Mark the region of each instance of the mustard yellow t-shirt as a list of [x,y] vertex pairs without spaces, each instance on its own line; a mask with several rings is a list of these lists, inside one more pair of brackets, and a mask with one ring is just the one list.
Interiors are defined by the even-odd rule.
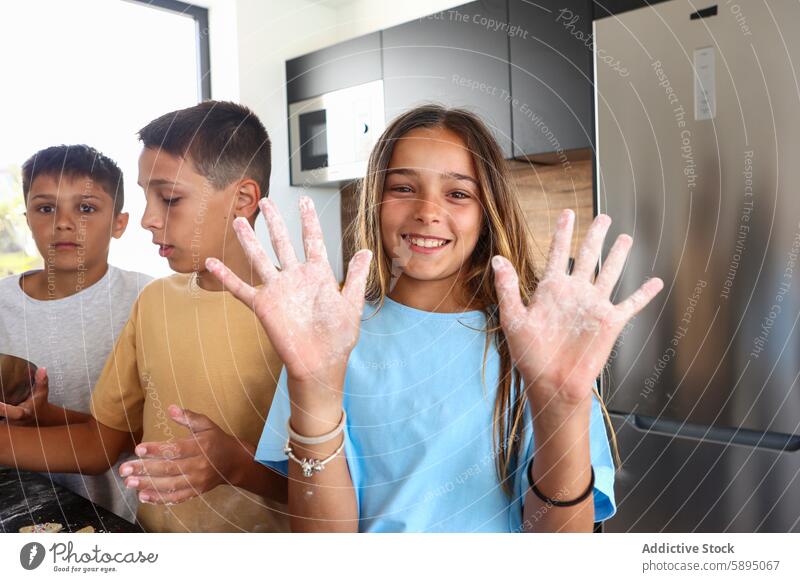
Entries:
[[[256,316],[230,293],[205,291],[197,285],[195,275],[178,274],[154,281],[144,288],[133,307],[131,315],[106,363],[92,396],[91,411],[97,421],[111,428],[134,433],[141,429],[143,442],[170,442],[190,436],[188,429],[171,420],[166,409],[172,404],[206,415],[224,431],[254,445],[258,443],[271,404],[282,365]],[[149,532],[289,532],[286,506],[230,485],[221,485],[211,491],[182,503],[171,505],[140,504],[136,519]]]

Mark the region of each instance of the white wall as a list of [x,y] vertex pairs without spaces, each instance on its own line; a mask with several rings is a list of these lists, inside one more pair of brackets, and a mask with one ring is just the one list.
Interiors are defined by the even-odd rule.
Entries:
[[[272,175],[270,193],[286,220],[298,256],[302,257],[302,241],[298,205],[299,197],[304,194],[312,198],[320,218],[330,261],[337,278],[342,276],[340,208],[338,190],[331,188],[311,188],[290,187],[285,65],[287,59],[333,44],[339,40],[335,32],[336,16],[335,10],[310,2],[301,1],[253,0],[237,0],[240,85],[241,102],[253,108],[267,127],[272,140]],[[263,221],[258,232],[263,242],[268,239]]]
[[[421,0],[407,0],[403,3],[386,0],[325,0],[316,2],[297,0],[194,0],[209,8],[211,36],[212,94],[215,99],[237,100],[253,109],[267,128],[273,144],[272,159],[273,164],[270,194],[285,218],[298,255],[302,256],[302,242],[297,203],[301,194],[312,197],[320,217],[330,260],[337,277],[342,277],[340,203],[339,191],[332,188],[302,188],[289,186],[289,155],[284,61],[364,34],[464,3],[463,1]],[[257,231],[264,245],[268,239],[264,223],[260,220]]]
[[405,0],[401,1],[377,0],[351,0],[337,2],[337,22],[339,29],[348,31],[351,37],[355,37],[406,22],[453,7],[465,4],[469,0]]

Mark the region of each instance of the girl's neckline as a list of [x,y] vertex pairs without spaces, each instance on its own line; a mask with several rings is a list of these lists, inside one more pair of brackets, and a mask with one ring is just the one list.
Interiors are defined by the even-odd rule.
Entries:
[[474,317],[483,316],[484,312],[480,310],[475,310],[459,312],[432,312],[411,307],[394,300],[387,296],[384,299],[384,304],[399,310],[404,311],[417,316],[437,318],[454,319],[469,317]]

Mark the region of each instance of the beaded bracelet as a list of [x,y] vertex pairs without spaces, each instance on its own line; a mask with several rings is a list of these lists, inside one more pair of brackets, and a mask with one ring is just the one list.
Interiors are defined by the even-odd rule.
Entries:
[[344,429],[346,422],[346,413],[343,409],[340,421],[332,431],[316,437],[310,437],[302,435],[294,431],[291,425],[290,419],[287,419],[287,431],[288,435],[284,451],[287,457],[300,465],[304,476],[308,478],[312,477],[315,472],[321,472],[325,467],[325,465],[335,458],[344,448],[344,439],[339,447],[330,455],[326,459],[303,458],[301,459],[294,455],[291,445],[292,440],[300,444],[309,445],[317,445],[330,441],[341,433]]
[[324,469],[326,464],[333,460],[344,449],[344,439],[339,447],[330,455],[324,459],[305,458],[301,459],[294,455],[289,439],[288,438],[284,448],[284,452],[290,460],[294,461],[300,465],[304,476],[308,478],[312,477],[315,472],[320,472]]

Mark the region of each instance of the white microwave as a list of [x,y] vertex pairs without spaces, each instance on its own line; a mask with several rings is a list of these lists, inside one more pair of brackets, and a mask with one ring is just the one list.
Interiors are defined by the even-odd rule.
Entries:
[[378,80],[289,104],[289,133],[291,186],[303,186],[329,184],[364,177],[370,151],[385,128],[383,81]]

